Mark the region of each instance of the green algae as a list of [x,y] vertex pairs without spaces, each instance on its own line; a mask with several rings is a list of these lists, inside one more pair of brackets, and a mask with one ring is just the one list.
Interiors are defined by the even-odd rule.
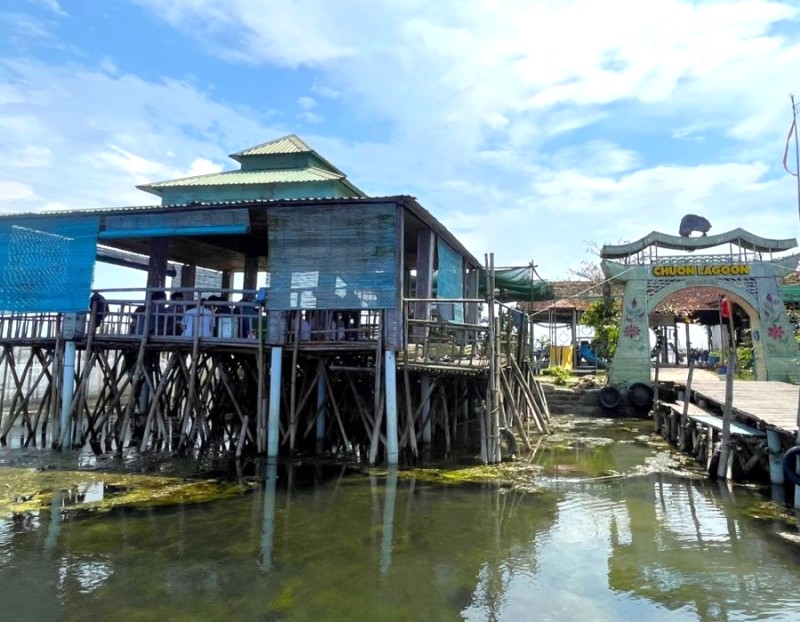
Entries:
[[214,480],[195,480],[171,477],[118,473],[50,470],[45,471],[28,468],[3,467],[0,471],[0,518],[50,508],[55,504],[63,514],[74,514],[109,511],[118,508],[131,507],[150,508],[169,505],[206,503],[242,494],[249,488],[246,484],[221,482]]

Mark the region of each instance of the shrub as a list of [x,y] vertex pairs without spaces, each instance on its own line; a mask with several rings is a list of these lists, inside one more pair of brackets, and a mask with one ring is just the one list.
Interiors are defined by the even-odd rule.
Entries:
[[564,366],[552,366],[542,370],[542,374],[551,376],[554,380],[554,384],[561,386],[566,385],[571,375],[570,369]]

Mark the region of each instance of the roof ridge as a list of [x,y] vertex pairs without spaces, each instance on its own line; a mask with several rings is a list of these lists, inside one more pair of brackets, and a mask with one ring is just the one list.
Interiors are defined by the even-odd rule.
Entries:
[[313,152],[310,146],[295,134],[293,133],[246,148],[231,154],[228,156],[234,159],[238,157],[247,157],[254,154],[248,153],[259,150],[271,145],[286,141],[292,144],[296,148],[291,151],[286,151],[283,153],[290,153]]

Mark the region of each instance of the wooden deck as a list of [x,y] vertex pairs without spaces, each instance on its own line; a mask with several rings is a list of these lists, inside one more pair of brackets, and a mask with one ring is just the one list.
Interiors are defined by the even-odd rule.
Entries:
[[[800,387],[787,383],[772,381],[763,382],[734,380],[733,399],[733,414],[739,420],[759,429],[776,429],[788,434],[795,434],[798,429],[798,404]],[[695,400],[701,399],[721,410],[725,401],[725,377],[707,370],[695,369],[692,381],[692,390]],[[685,389],[688,372],[688,368],[668,368],[659,370],[659,383],[673,383],[677,389]]]

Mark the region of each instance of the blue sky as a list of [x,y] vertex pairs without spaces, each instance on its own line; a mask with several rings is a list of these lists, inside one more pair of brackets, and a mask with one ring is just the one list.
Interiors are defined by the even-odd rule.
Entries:
[[[797,185],[781,164],[791,113],[789,94],[800,90],[800,2],[772,0],[657,1],[623,0],[242,0],[6,0],[0,3],[0,213],[152,204],[156,198],[136,189],[136,184],[237,167],[227,154],[294,132],[349,175],[352,182],[371,195],[411,194],[450,228],[478,258],[494,251],[496,265],[538,264],[543,278],[561,279],[582,260],[593,260],[586,247],[637,239],[653,230],[675,233],[685,213],[704,214],[717,234],[739,226],[770,238],[796,237],[798,233]],[[107,272],[97,272],[98,286],[106,286]]]

